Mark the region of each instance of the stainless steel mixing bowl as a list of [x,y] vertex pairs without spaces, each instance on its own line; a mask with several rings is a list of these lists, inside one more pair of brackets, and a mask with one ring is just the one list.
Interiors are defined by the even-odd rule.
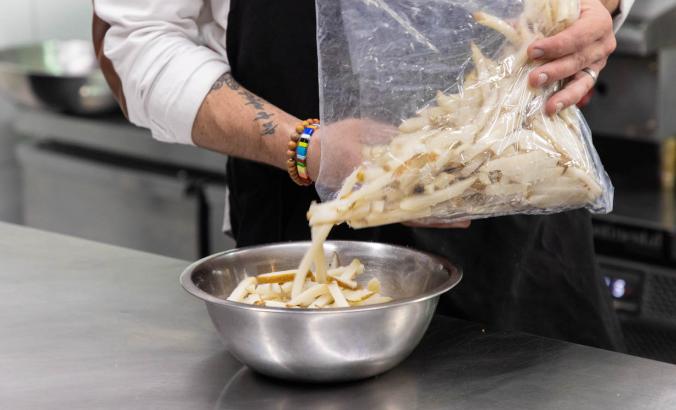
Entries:
[[382,282],[382,293],[393,297],[394,301],[386,304],[326,310],[270,308],[231,302],[225,299],[244,276],[295,268],[310,245],[307,241],[238,249],[217,254],[194,263],[181,274],[180,282],[189,293],[205,301],[210,316],[227,348],[237,359],[260,373],[283,379],[313,382],[328,382],[354,380],[377,375],[394,367],[410,354],[421,339],[430,322],[440,295],[457,285],[461,278],[460,271],[442,259],[407,248],[369,242],[331,241],[326,243],[325,248],[328,253],[336,252],[343,264],[357,257],[365,264],[365,271],[357,280],[363,284],[375,276]]
[[35,108],[45,108],[77,114],[95,114],[109,112],[117,108],[117,104],[100,70],[92,44],[83,40],[70,40],[66,41],[48,41],[41,43],[0,50],[0,91],[18,103]]

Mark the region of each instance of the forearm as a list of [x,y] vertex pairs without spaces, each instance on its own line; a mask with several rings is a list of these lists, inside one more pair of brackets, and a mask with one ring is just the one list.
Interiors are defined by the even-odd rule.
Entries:
[[289,137],[294,130],[299,120],[250,92],[236,82],[230,74],[226,73],[216,82],[200,107],[193,126],[193,141],[196,145],[228,155],[265,163],[286,170],[286,154]]

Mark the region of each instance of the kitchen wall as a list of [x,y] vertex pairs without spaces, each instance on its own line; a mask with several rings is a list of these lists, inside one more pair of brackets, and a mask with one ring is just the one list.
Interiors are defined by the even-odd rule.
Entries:
[[15,44],[26,43],[48,39],[90,38],[91,11],[92,5],[91,0],[0,0],[0,48]]

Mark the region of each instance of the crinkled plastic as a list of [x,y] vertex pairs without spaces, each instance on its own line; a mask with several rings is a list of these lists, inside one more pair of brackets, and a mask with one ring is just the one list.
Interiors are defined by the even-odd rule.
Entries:
[[613,187],[592,144],[590,131],[578,108],[571,107],[551,117],[543,113],[546,100],[560,85],[542,90],[528,86],[528,75],[537,63],[528,60],[526,49],[535,39],[559,33],[579,18],[578,0],[316,0],[320,72],[321,136],[322,161],[317,186],[324,203],[313,205],[308,214],[312,227],[346,222],[356,228],[413,220],[448,222],[510,214],[544,214],[585,207],[594,212],[608,212],[612,209]]

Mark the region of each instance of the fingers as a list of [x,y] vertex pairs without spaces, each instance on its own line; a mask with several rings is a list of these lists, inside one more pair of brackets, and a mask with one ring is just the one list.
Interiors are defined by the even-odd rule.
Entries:
[[469,228],[471,224],[470,219],[465,221],[460,221],[452,223],[436,223],[430,224],[420,223],[413,221],[403,223],[403,225],[410,227],[419,228],[425,228],[448,229],[465,229]]
[[[566,108],[580,102],[594,87],[595,83],[591,76],[584,72],[579,72],[573,77],[571,81],[566,84],[564,88],[550,97],[545,106],[545,110],[548,115],[553,115]],[[598,72],[605,66],[605,61],[589,66],[594,70]]]
[[578,107],[581,108],[589,104],[592,98],[593,94],[593,89],[583,97],[577,104]]
[[554,36],[535,41],[530,46],[528,51],[530,59],[541,61],[543,65],[533,70],[530,75],[529,80],[532,87],[544,87],[573,76],[580,71],[596,62],[605,60],[616,49],[616,41],[613,30],[612,19],[606,9],[599,5],[584,9],[579,20],[569,28]]
[[587,2],[583,6],[579,20],[570,27],[556,35],[533,42],[530,46],[528,52],[530,58],[543,63],[529,74],[529,81],[532,87],[546,87],[563,80],[570,80],[563,89],[553,95],[546,103],[545,111],[550,115],[582,101],[594,87],[594,80],[587,74],[580,71],[588,67],[598,72],[604,68],[608,57],[616,48],[616,41],[613,30],[612,18],[605,7],[599,2]]
[[602,42],[597,42],[576,53],[570,54],[547,63],[533,70],[530,76],[530,82],[533,87],[545,87],[557,82],[573,76],[580,71],[596,62],[605,60],[609,54],[607,46]]
[[554,60],[572,54],[576,53],[586,48],[591,44],[602,41],[610,37],[614,37],[613,26],[613,20],[610,14],[604,6],[599,2],[594,3],[583,6],[580,17],[573,25],[559,33],[550,37],[538,40],[532,43],[528,50],[529,57],[534,60]]
[[[572,25],[572,26],[556,35],[536,41],[529,46],[528,53],[529,57],[534,60],[540,59],[549,60],[557,59],[567,55],[575,53],[579,50],[586,48],[589,44],[594,43],[602,39],[606,34],[607,30],[602,30],[595,24],[591,24],[583,18],[582,18]],[[612,30],[612,20],[610,20],[609,26],[609,30]]]

